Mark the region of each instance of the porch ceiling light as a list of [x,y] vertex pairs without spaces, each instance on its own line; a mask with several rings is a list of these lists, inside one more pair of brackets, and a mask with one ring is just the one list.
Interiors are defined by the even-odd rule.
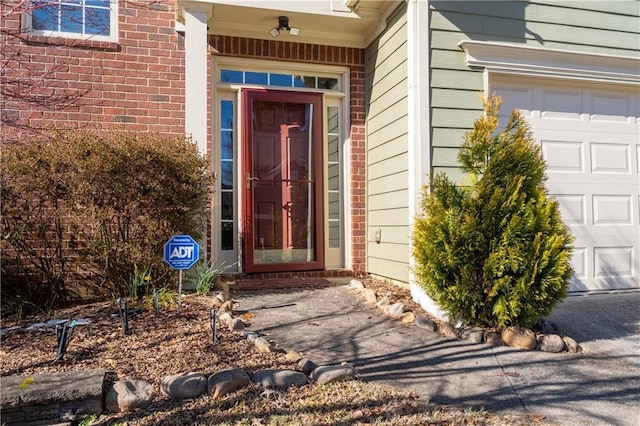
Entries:
[[281,31],[285,30],[289,32],[290,35],[294,36],[298,36],[300,33],[300,29],[295,27],[289,27],[289,18],[286,16],[279,16],[278,21],[278,26],[272,28],[270,31],[271,36],[275,38],[279,36]]

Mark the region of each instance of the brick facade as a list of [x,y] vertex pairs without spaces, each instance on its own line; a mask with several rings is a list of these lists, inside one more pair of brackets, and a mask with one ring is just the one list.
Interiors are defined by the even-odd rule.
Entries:
[[[185,68],[183,41],[174,29],[175,7],[162,4],[120,1],[118,13],[119,38],[114,43],[85,40],[77,40],[20,34],[21,13],[14,12],[5,17],[2,24],[3,37],[2,60],[4,86],[18,95],[18,99],[5,95],[1,99],[3,136],[14,130],[21,132],[54,125],[75,128],[117,129],[145,132],[157,132],[169,135],[183,135],[185,130],[184,106],[185,102],[184,76]],[[7,14],[14,0],[3,4],[3,15]]]
[[[5,89],[15,93],[17,97],[4,95],[0,100],[3,139],[10,135],[53,126],[71,128],[119,129],[140,132],[156,132],[167,135],[182,135],[185,131],[185,65],[184,36],[176,32],[174,5],[120,1],[118,15],[118,41],[113,43],[37,36],[20,33],[20,13],[8,13],[18,0],[3,3],[2,83]],[[352,268],[354,273],[360,275],[366,273],[365,174],[365,115],[364,50],[358,49],[212,35],[209,39],[210,53],[218,55],[347,66],[350,70],[351,143],[350,147],[351,171],[350,194],[352,227],[350,231]],[[211,146],[211,95],[208,105],[209,151]],[[212,82],[207,81],[206,90],[211,94]]]

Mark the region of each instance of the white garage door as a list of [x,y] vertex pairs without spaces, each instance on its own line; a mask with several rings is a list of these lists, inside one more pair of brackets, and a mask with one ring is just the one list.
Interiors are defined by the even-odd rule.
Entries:
[[547,163],[548,190],[559,202],[564,222],[569,225],[575,237],[573,263],[575,274],[570,287],[571,292],[602,290],[640,288],[640,91],[638,87],[600,86],[585,84],[552,84],[547,81],[506,77],[491,78],[491,90],[504,97],[501,115],[506,116],[517,107],[530,123],[535,139],[540,143]]

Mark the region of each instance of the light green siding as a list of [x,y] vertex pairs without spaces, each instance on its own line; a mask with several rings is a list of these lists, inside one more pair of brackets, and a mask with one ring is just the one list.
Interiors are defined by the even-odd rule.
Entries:
[[[403,5],[388,18],[386,29],[366,51],[367,126],[367,252],[368,272],[398,280],[408,281],[409,244],[408,189],[409,178],[408,174],[407,103],[407,47],[406,6]],[[381,237],[380,244],[375,241],[376,230]]]
[[462,144],[464,133],[472,127],[474,119],[480,115],[482,106],[480,97],[484,83],[482,70],[466,67],[466,53],[457,46],[460,41],[467,40],[509,43],[553,49],[630,56],[638,56],[640,49],[640,1],[563,1],[549,0],[513,1],[430,1],[430,41],[432,141],[432,172],[445,172],[455,181],[462,180],[462,174],[456,169],[455,148]]
[[[420,112],[430,117],[430,135],[431,174],[445,173],[456,182],[464,182],[464,177],[458,167],[457,152],[465,134],[481,114],[484,77],[482,69],[467,67],[466,54],[457,44],[464,40],[508,43],[523,46],[591,53],[631,56],[640,56],[640,1],[575,1],[541,0],[519,1],[467,1],[433,0],[429,3],[429,62],[430,110]],[[366,49],[367,135],[367,254],[368,272],[402,281],[409,280],[410,234],[409,199],[415,195],[407,193],[410,175],[408,168],[413,161],[409,156],[408,110],[407,7],[405,2],[388,18],[386,30]],[[380,243],[376,242],[376,235],[380,235]]]

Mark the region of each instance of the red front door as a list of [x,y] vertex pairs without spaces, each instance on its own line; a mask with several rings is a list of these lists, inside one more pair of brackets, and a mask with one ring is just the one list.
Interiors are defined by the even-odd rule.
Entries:
[[244,99],[243,119],[244,127],[243,147],[244,157],[244,219],[243,230],[245,271],[250,272],[270,272],[323,269],[323,245],[322,190],[321,95],[303,93],[246,89],[243,93]]

